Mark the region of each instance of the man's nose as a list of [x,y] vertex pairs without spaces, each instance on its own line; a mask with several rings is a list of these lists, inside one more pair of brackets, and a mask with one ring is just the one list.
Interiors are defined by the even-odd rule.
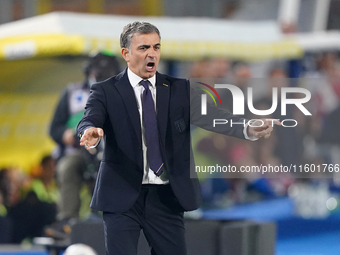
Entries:
[[155,50],[151,47],[150,47],[147,52],[148,57],[153,57],[151,58],[155,57]]

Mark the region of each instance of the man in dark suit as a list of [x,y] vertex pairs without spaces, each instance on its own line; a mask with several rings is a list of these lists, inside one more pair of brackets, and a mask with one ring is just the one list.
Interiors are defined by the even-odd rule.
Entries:
[[244,139],[249,138],[268,137],[273,129],[267,122],[262,128],[244,127],[240,124],[231,128],[224,124],[213,129],[211,120],[216,117],[236,121],[243,120],[226,112],[208,107],[208,114],[203,122],[200,113],[200,99],[197,95],[190,98],[190,86],[187,80],[174,78],[157,72],[157,68],[160,58],[160,33],[156,27],[146,22],[135,22],[125,26],[120,39],[122,56],[126,60],[128,67],[124,72],[103,82],[94,84],[86,106],[85,114],[78,126],[78,132],[81,137],[81,145],[89,148],[96,146],[105,133],[105,148],[91,205],[92,208],[103,211],[107,254],[137,255],[137,242],[142,228],[152,250],[152,254],[165,255],[186,255],[184,232],[183,212],[199,208],[201,200],[198,179],[190,177],[190,167],[194,171],[194,164],[190,141],[190,121],[206,129]]

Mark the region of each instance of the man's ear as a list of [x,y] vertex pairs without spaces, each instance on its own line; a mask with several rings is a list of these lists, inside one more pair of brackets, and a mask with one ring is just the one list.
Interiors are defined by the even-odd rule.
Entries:
[[129,62],[129,49],[127,48],[122,48],[121,51],[121,53],[126,62]]

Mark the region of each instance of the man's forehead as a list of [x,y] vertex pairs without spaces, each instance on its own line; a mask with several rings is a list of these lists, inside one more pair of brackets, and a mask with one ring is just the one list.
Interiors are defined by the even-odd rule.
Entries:
[[132,38],[132,42],[138,42],[138,44],[144,44],[144,41],[147,44],[158,44],[160,43],[160,39],[159,35],[155,32],[153,33],[144,34],[140,33],[135,33]]

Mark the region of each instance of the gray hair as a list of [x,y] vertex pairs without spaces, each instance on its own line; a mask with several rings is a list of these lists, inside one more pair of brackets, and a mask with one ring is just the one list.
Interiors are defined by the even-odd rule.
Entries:
[[144,34],[157,33],[160,38],[161,38],[160,33],[157,27],[147,22],[143,22],[135,21],[137,22],[130,23],[125,26],[120,36],[120,44],[121,48],[126,48],[130,49],[132,38],[134,34],[138,33],[140,34]]

